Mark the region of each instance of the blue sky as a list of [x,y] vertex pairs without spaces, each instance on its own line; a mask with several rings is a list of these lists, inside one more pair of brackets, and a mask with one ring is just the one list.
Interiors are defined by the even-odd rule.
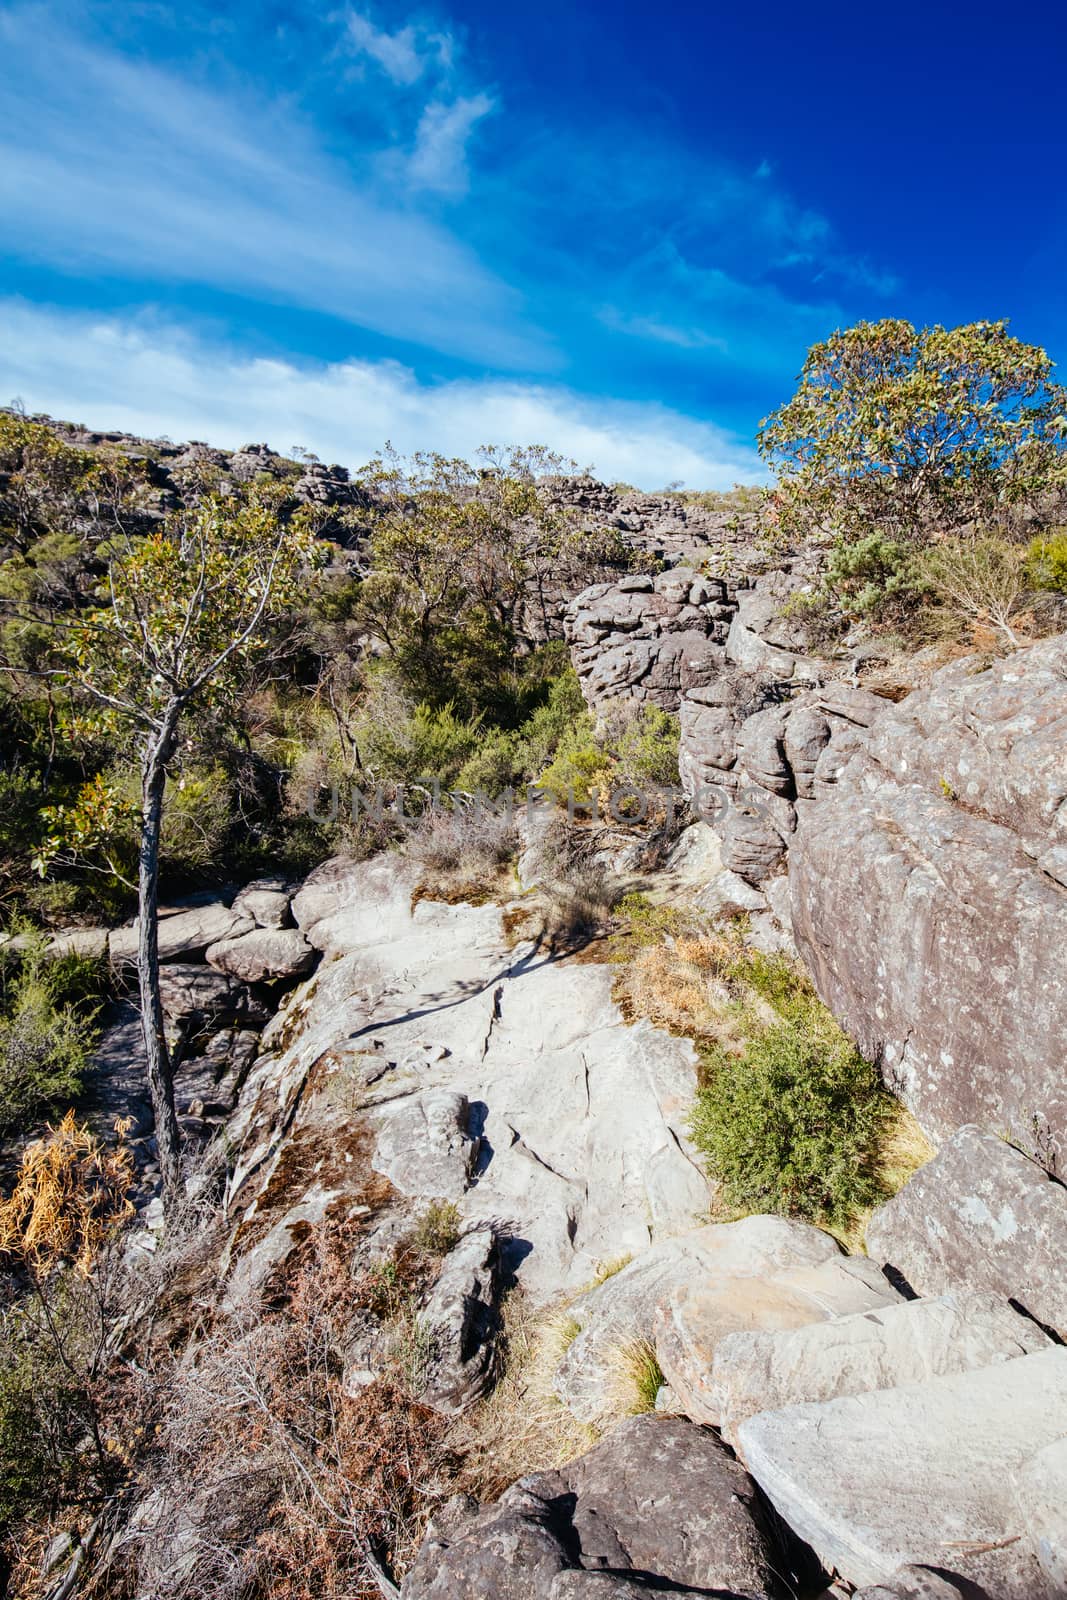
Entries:
[[464,0],[445,5],[183,4],[130,0],[120,5],[0,4],[0,398],[93,424],[233,445],[259,438],[357,466],[385,442],[467,453],[483,442],[546,442],[614,480],[719,488],[760,475],[752,438],[760,417],[788,395],[809,343],[862,316],[953,322],[1009,315],[1015,331],[1067,360],[1062,101],[1067,32],[1051,4],[1014,13],[904,3],[880,10],[849,5],[570,4],[549,0],[524,8]]

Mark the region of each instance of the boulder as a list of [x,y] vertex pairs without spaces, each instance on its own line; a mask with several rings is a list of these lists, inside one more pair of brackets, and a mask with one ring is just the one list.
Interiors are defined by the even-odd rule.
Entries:
[[[653,1245],[571,1305],[567,1312],[581,1327],[561,1362],[553,1382],[560,1397],[577,1418],[591,1423],[611,1413],[619,1347],[634,1339],[652,1339],[657,1329],[657,1312],[689,1284],[719,1285],[724,1303],[735,1299],[755,1314],[758,1297],[783,1274],[847,1262],[834,1238],[808,1224],[773,1216],[754,1216],[735,1223],[712,1224]],[[748,1326],[743,1310],[733,1327]],[[821,1315],[810,1305],[806,1321]],[[884,1284],[886,1300],[895,1298],[892,1290]]]
[[1050,1340],[1035,1324],[1016,1312],[1005,1298],[985,1291],[960,1290],[932,1299],[903,1302],[782,1331],[749,1330],[726,1335],[716,1346],[709,1385],[724,1439],[735,1445],[738,1425],[756,1412],[922,1381],[943,1374],[991,1366],[1048,1347]]
[[[222,940],[237,938],[252,931],[255,926],[253,918],[231,908],[219,900],[177,911],[159,917],[158,928],[159,955],[161,962],[199,959],[208,947]],[[108,956],[113,965],[130,964],[137,960],[138,925],[136,919],[132,925],[112,930],[108,942]]]
[[900,1569],[887,1583],[865,1588],[855,1592],[854,1600],[984,1600],[984,1591],[978,1591],[975,1586],[965,1579],[955,1582],[951,1576],[924,1566],[909,1565]]
[[1051,1592],[1058,1596],[1067,1594],[1067,1435],[1040,1449],[1015,1471],[1014,1482],[1017,1504],[1039,1564],[1049,1584]]
[[895,1197],[874,1211],[867,1228],[867,1249],[873,1259],[900,1274],[915,1291],[928,1296],[968,1287],[990,1290],[1011,1299],[1041,1323],[1067,1338],[1067,1189],[1003,1139],[968,1125],[952,1136],[933,1160],[919,1170]]
[[722,1423],[721,1396],[715,1377],[715,1362],[721,1340],[740,1330],[790,1330],[860,1312],[875,1312],[893,1304],[900,1298],[873,1263],[838,1253],[814,1264],[800,1264],[760,1274],[728,1275],[719,1272],[675,1284],[658,1308],[655,1321],[655,1345],[660,1367],[690,1419],[718,1426]]
[[784,1592],[774,1575],[782,1566],[751,1480],[712,1434],[678,1418],[642,1417],[627,1421],[584,1456],[558,1471],[520,1479],[493,1505],[479,1508],[469,1499],[454,1500],[431,1523],[419,1554],[401,1586],[401,1600],[587,1600],[606,1600],[664,1590],[739,1600],[767,1600]]
[[815,773],[816,804],[805,806],[789,853],[795,938],[823,999],[935,1141],[975,1122],[1026,1143],[1036,1122],[1055,1146],[1067,1135],[1067,1009],[1062,978],[1062,952],[1067,946],[1067,887],[1041,865],[1067,844],[1067,634],[1035,644],[994,665],[970,658],[941,669],[926,687],[885,708],[865,732],[853,723],[842,752],[836,735],[820,756]]
[[786,852],[786,845],[781,833],[762,807],[758,810],[735,804],[730,807],[725,819],[718,830],[722,841],[722,859],[725,867],[753,885],[773,875],[782,862]]
[[469,1133],[470,1106],[466,1094],[441,1088],[406,1097],[378,1115],[374,1168],[388,1177],[400,1192],[412,1198],[459,1199],[467,1189],[481,1141]]
[[224,940],[210,946],[206,952],[206,962],[220,972],[229,974],[247,983],[254,983],[293,979],[308,972],[318,959],[318,954],[299,928],[260,927],[237,938]]
[[783,1519],[816,1553],[824,1565],[857,1586],[892,1583],[895,1572],[908,1565],[948,1568],[1001,1600],[1052,1600],[1063,1593],[1047,1580],[1017,1501],[1012,1475],[1038,1451],[1063,1438],[1067,1411],[1067,1350],[1055,1347],[980,1370],[941,1376],[926,1382],[763,1412],[740,1423],[737,1438],[748,1468]]
[[446,1256],[426,1305],[418,1312],[417,1323],[425,1343],[420,1382],[421,1398],[434,1409],[449,1414],[460,1414],[483,1395],[491,1380],[498,1319],[496,1309],[498,1251],[496,1237],[490,1228],[469,1231]]
[[160,966],[160,990],[164,1013],[171,1023],[203,1022],[208,1018],[240,1011],[246,994],[242,984],[235,976],[217,972],[198,964],[174,963]]
[[291,923],[290,908],[291,897],[283,879],[259,879],[249,883],[234,898],[232,910],[244,916],[251,916],[259,928],[283,928]]

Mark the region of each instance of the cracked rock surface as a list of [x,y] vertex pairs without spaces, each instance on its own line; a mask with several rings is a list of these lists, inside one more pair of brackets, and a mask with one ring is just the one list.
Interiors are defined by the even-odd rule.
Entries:
[[[256,1208],[286,1145],[303,1135],[316,1146],[304,1189],[286,1173],[286,1198],[300,1222],[345,1203],[358,1164],[338,1153],[357,1122],[373,1142],[371,1164],[402,1196],[453,1199],[465,1223],[491,1226],[499,1237],[503,1271],[516,1274],[535,1302],[587,1285],[601,1265],[691,1228],[708,1213],[710,1186],[687,1142],[683,1124],[696,1086],[693,1046],[643,1023],[628,1027],[611,995],[612,973],[606,967],[555,960],[529,943],[508,948],[498,908],[411,901],[412,882],[395,857],[362,863],[331,862],[313,876],[294,902],[294,914],[312,944],[326,952],[323,963],[268,1028],[230,1129],[238,1151],[230,1206]],[[284,1217],[272,1225],[270,1253],[280,1248]]]

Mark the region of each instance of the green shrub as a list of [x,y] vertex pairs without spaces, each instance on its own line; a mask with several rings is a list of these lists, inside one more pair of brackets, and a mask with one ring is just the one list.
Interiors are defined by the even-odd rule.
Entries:
[[611,763],[609,756],[596,740],[592,715],[583,711],[567,728],[559,740],[553,758],[536,779],[538,786],[563,804],[571,793],[578,803],[586,804],[610,771]]
[[825,582],[828,589],[850,615],[878,620],[899,615],[918,602],[922,586],[917,580],[913,551],[900,541],[876,532],[857,538],[839,536],[830,549],[825,570]]
[[536,709],[520,728],[520,769],[525,776],[532,778],[541,773],[552,760],[561,743],[587,714],[577,674],[569,666],[551,681],[545,703]]
[[93,1020],[98,983],[95,964],[73,956],[51,964],[45,959],[42,939],[27,934],[28,943],[19,953],[0,957],[0,1136],[29,1127],[43,1115],[64,1105],[78,1095],[96,1038]]
[[[893,1105],[876,1074],[817,1000],[796,992],[787,998],[787,1013],[771,1024],[755,1022],[741,1056],[711,1047],[706,1054],[707,1080],[699,1092],[691,1118],[691,1134],[730,1206],[797,1216],[829,1225],[845,1226],[857,1211],[879,1199],[880,1186],[876,1171],[879,1140]],[[779,994],[779,976],[768,971],[763,975],[772,994]]]
[[1067,594],[1067,530],[1059,530],[1043,538],[1035,538],[1028,547],[1025,570],[1027,578],[1034,588]]
[[615,776],[619,781],[636,785],[651,784],[677,784],[680,729],[679,718],[655,706],[642,706],[635,716],[629,716],[614,735],[609,731],[609,744],[616,762]]

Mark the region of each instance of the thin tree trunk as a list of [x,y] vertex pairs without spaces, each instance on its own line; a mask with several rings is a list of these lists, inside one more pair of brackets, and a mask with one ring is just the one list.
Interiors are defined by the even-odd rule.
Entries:
[[160,843],[167,760],[172,752],[179,711],[169,707],[162,728],[146,751],[142,764],[142,816],[139,867],[139,929],[137,967],[148,1082],[153,1108],[165,1214],[172,1211],[181,1193],[180,1137],[174,1100],[172,1066],[166,1040],[160,988],[158,942],[158,892]]

